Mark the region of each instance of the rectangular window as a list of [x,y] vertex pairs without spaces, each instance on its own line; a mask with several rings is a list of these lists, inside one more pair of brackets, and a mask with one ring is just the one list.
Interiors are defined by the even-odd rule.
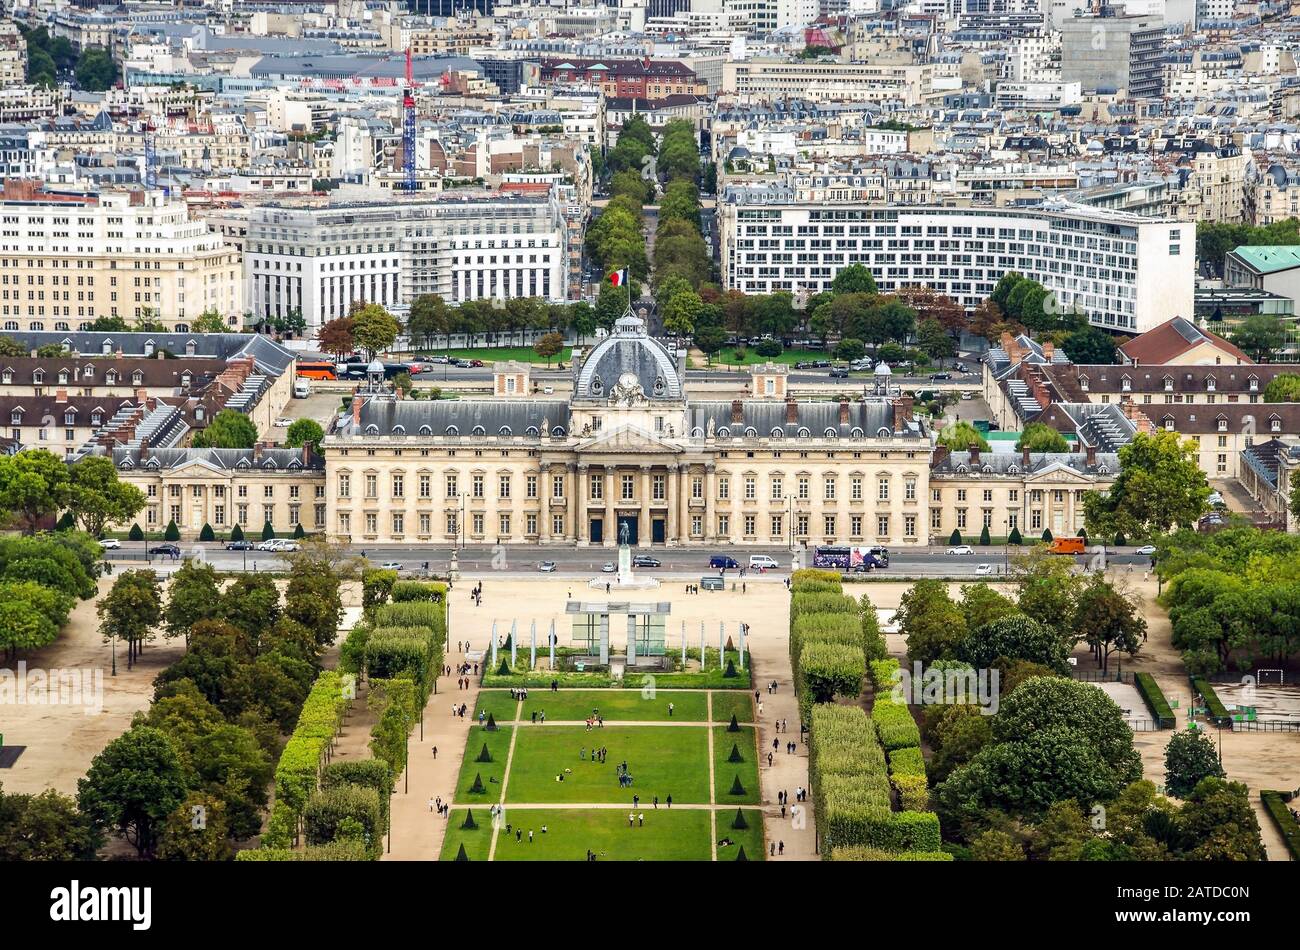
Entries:
[[745,500],[754,500],[756,497],[756,478],[753,476],[746,476],[744,482],[744,496]]
[[365,498],[377,498],[377,476],[372,474],[365,475]]
[[824,515],[824,535],[829,538],[833,538],[836,533],[836,515]]
[[418,488],[420,498],[431,498],[431,476],[426,474],[419,475]]
[[852,515],[850,518],[850,536],[856,538],[862,535],[862,515]]
[[564,475],[554,475],[552,481],[552,497],[556,499],[562,499],[565,497],[564,486]]
[[798,479],[798,498],[804,500],[808,499],[810,495],[810,478],[801,475]]
[[564,523],[564,515],[560,514],[554,514],[552,522],[552,533],[558,536],[563,536],[565,532]]
[[507,513],[503,513],[499,515],[499,533],[503,536],[509,536],[511,532],[511,515]]
[[877,535],[881,537],[887,537],[890,532],[890,517],[887,515],[878,515]]
[[404,533],[404,514],[399,512],[394,512],[392,515],[392,535],[399,536]]
[[603,475],[597,474],[593,474],[589,476],[590,498],[594,500],[601,500],[603,497],[603,491],[604,479]]
[[392,477],[392,497],[395,499],[400,499],[404,497],[404,476],[400,474],[394,474]]
[[889,500],[889,492],[890,490],[888,477],[880,477],[878,480],[878,500],[883,501]]
[[483,498],[485,493],[484,480],[484,476],[480,475],[473,475],[471,485],[471,494],[473,498]]
[[629,475],[621,475],[621,499],[626,501],[634,499],[635,484],[635,476]]
[[861,477],[851,477],[850,484],[850,499],[856,501],[862,500],[863,494],[863,481]]
[[499,475],[499,497],[502,499],[509,499],[511,496],[511,476],[507,474]]
[[747,537],[753,537],[756,532],[756,517],[753,515],[744,515],[744,535]]
[[538,479],[536,475],[528,475],[526,478],[526,497],[530,499],[536,499],[538,496]]
[[459,493],[458,488],[458,476],[455,474],[447,474],[445,477],[445,497],[450,499],[458,497]]
[[834,477],[830,476],[824,478],[824,500],[834,500],[836,497],[836,481]]

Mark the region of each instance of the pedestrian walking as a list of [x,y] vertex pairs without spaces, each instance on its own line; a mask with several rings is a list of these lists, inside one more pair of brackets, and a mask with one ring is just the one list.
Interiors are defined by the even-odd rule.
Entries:
[[433,746],[431,752],[432,750],[432,755],[434,760],[438,759],[437,758],[438,750],[436,746]]

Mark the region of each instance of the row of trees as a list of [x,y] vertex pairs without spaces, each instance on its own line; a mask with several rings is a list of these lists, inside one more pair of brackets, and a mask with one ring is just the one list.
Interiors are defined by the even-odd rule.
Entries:
[[81,89],[89,91],[104,91],[112,87],[120,77],[120,71],[110,52],[101,46],[87,46],[79,54],[66,37],[51,37],[45,25],[35,29],[23,31],[27,53],[27,79],[29,83],[49,87],[57,85],[63,79],[74,78]]
[[260,833],[274,761],[284,734],[292,728],[319,668],[322,653],[334,640],[342,611],[340,584],[356,567],[340,551],[318,542],[290,555],[289,579],[282,598],[274,577],[246,574],[224,584],[209,564],[187,561],[172,577],[164,599],[161,582],[152,570],[122,573],[99,607],[103,636],[125,645],[129,663],[157,636],[185,640],[186,654],[156,677],[153,705],[135,718],[131,728],[97,755],[78,787],[77,811],[96,836],[115,831],[136,847],[139,856],[175,860],[221,860],[233,857],[233,843]]

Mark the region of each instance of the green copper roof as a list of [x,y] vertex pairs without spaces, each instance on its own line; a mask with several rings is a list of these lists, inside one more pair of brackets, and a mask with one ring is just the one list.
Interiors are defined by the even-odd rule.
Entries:
[[1300,266],[1300,245],[1261,245],[1257,246],[1239,246],[1232,252],[1257,272],[1268,273],[1289,269]]

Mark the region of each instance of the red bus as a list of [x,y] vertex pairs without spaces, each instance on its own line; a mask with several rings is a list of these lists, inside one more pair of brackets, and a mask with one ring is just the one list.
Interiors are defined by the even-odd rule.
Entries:
[[337,379],[336,367],[334,363],[323,361],[298,361],[296,369],[297,377],[319,380],[328,380],[332,381]]

